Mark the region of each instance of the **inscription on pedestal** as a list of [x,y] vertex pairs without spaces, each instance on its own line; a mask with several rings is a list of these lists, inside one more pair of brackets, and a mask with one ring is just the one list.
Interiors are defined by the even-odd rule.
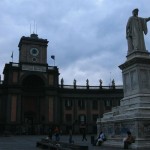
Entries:
[[144,132],[145,136],[149,136],[150,138],[150,123],[146,124],[144,124]]

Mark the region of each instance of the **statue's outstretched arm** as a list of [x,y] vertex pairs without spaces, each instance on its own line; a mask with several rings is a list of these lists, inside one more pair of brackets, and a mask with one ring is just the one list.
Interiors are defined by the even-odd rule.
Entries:
[[150,17],[148,18],[146,18],[146,22],[150,21]]

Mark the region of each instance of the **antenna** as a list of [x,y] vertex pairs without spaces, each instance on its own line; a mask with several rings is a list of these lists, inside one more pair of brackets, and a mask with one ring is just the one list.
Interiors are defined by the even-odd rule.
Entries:
[[35,31],[35,19],[34,22],[34,27],[33,34]]
[[37,34],[37,22],[36,24],[35,20],[31,23],[30,24],[30,36],[32,32],[32,34]]
[[36,35],[37,33],[37,22],[36,24]]
[[110,87],[111,85],[111,71],[110,73]]
[[30,36],[31,34],[31,22],[30,24]]

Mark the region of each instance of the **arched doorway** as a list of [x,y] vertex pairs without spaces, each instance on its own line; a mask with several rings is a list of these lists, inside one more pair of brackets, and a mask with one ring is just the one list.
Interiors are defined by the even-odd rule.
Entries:
[[36,134],[41,133],[41,124],[43,120],[41,119],[41,115],[42,117],[45,115],[44,108],[43,108],[45,104],[44,88],[45,85],[43,79],[40,77],[36,75],[29,75],[23,79],[22,84],[22,95],[21,100],[22,106],[21,113],[22,111],[21,116],[22,120],[21,121],[23,126],[23,130],[24,134]]

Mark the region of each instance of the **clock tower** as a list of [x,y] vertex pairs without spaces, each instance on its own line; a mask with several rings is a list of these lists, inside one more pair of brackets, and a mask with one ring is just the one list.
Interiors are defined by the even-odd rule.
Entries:
[[42,39],[38,37],[38,35],[33,33],[33,34],[30,35],[30,37],[25,37],[23,36],[20,40],[18,47],[19,47],[19,62],[22,63],[26,63],[39,64],[43,65],[47,64],[47,47],[48,43],[47,39]]
[[[28,134],[32,134],[36,132],[41,124],[44,126],[54,123],[58,123],[59,114],[59,110],[54,106],[58,106],[59,98],[58,100],[57,92],[59,85],[58,80],[59,82],[59,69],[55,66],[49,66],[47,60],[47,54],[48,40],[46,39],[39,38],[38,35],[33,33],[28,37],[22,36],[20,40],[18,45],[19,49],[19,63],[10,62],[9,64],[6,64],[3,72],[4,76],[4,80],[3,82],[5,86],[8,89],[6,93],[4,106],[6,107],[6,111],[7,119],[4,123],[9,125],[14,128],[18,128],[26,126],[26,131],[29,131]],[[1,106],[1,99],[0,104]]]

